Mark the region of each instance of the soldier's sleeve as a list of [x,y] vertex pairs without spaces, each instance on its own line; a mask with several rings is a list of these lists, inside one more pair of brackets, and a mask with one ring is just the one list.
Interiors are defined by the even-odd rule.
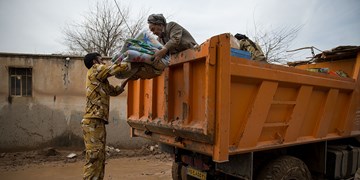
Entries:
[[174,22],[169,22],[169,27],[170,37],[168,42],[164,45],[168,50],[173,48],[179,45],[181,41],[183,28],[181,26]]
[[116,96],[120,94],[125,90],[120,88],[122,87],[118,86],[115,86],[115,87],[109,84],[109,90],[111,90],[107,93],[111,96]]
[[97,69],[98,74],[96,76],[97,79],[103,80],[120,72],[127,71],[129,70],[129,68],[128,64],[113,64],[111,65],[100,65],[96,67]]

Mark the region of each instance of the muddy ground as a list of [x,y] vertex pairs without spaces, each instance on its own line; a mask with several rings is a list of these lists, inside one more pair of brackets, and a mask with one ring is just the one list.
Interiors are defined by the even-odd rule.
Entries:
[[[54,180],[77,180],[82,179],[82,167],[84,163],[84,156],[82,151],[74,150],[50,148],[46,148],[41,150],[9,153],[0,153],[0,179],[5,180],[21,180],[25,179],[30,180],[45,180],[49,179]],[[170,155],[159,151],[158,146],[148,146],[141,149],[131,150],[107,148],[107,154],[105,180],[132,179],[136,180],[141,179],[157,180],[160,179],[166,180],[171,179],[171,169],[172,159]]]

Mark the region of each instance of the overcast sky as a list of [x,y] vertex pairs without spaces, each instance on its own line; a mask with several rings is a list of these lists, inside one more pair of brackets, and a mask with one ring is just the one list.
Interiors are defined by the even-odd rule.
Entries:
[[[194,37],[199,44],[215,35],[228,32],[234,34],[238,32],[245,33],[251,32],[254,27],[254,22],[265,31],[281,27],[303,26],[297,37],[291,45],[292,49],[308,46],[314,46],[322,50],[330,49],[340,45],[360,45],[360,0],[234,0],[129,0],[116,0],[122,6],[127,6],[131,8],[132,17],[136,17],[140,12],[157,13],[163,13],[167,20],[177,22],[187,29]],[[0,52],[48,54],[67,52],[66,48],[62,43],[64,38],[61,30],[68,24],[81,21],[86,13],[95,5],[98,0],[0,0]],[[302,53],[310,56],[310,50]]]

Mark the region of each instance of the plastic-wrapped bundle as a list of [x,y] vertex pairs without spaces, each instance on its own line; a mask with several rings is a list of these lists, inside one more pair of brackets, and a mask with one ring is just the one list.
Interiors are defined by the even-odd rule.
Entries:
[[146,30],[144,30],[138,34],[135,38],[137,40],[139,40],[147,44],[149,44],[153,47],[158,48],[156,49],[161,49],[163,46],[152,33]]
[[144,62],[150,64],[152,64],[152,60],[153,56],[149,54],[145,53],[135,50],[130,49],[126,51],[117,56],[116,57],[116,63],[121,62],[132,62],[130,63],[137,62]]
[[[119,53],[112,58],[112,62],[115,63],[127,62],[131,62],[133,68],[140,69],[136,74],[138,75],[137,78],[144,78],[142,79],[152,78],[160,75],[164,68],[168,66],[170,57],[166,56],[167,57],[161,59],[161,62],[153,62],[153,56],[155,52],[163,47],[161,43],[157,41],[157,40],[149,31],[143,31],[137,35],[135,39],[127,39],[123,47]],[[116,77],[122,79],[127,78],[133,75],[135,70],[121,74],[116,75]],[[144,71],[146,72],[139,72]]]

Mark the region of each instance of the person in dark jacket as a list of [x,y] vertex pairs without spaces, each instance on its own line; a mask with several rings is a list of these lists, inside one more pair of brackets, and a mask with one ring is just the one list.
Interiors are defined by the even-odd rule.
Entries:
[[196,42],[190,33],[184,28],[180,25],[175,22],[171,22],[167,23],[165,17],[161,14],[151,14],[148,18],[149,29],[156,35],[158,36],[158,39],[160,43],[164,45],[164,47],[160,50],[155,53],[154,57],[155,61],[159,61],[162,58],[168,53],[170,54],[174,54],[178,53],[187,49],[194,48],[197,44]]

